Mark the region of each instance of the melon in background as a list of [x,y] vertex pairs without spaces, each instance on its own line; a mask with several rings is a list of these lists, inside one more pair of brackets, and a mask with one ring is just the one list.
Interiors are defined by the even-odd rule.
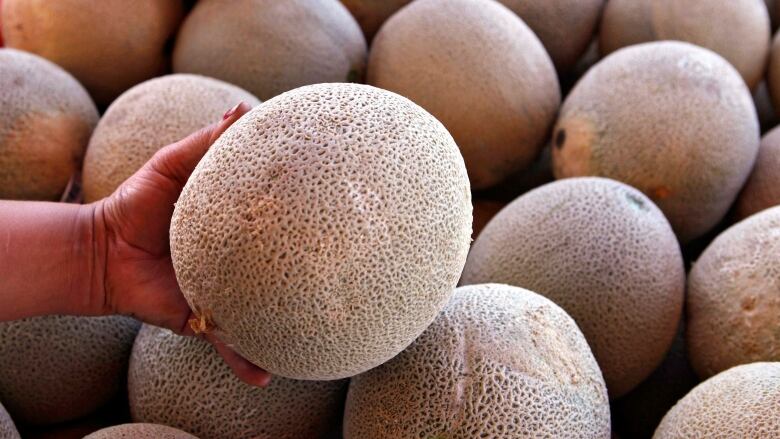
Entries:
[[197,439],[195,436],[177,429],[162,425],[137,423],[135,424],[125,424],[102,429],[87,436],[83,439]]
[[359,24],[369,44],[377,32],[386,20],[401,8],[410,3],[412,0],[340,0],[348,8]]
[[780,128],[775,128],[762,138],[761,143],[755,165],[748,180],[738,198],[736,204],[736,213],[738,218],[742,219],[768,208],[780,205]]

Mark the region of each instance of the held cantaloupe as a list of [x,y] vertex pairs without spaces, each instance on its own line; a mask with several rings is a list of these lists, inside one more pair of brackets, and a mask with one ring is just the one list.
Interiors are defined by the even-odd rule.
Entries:
[[324,84],[299,88],[267,101],[240,119],[221,136],[196,168],[178,200],[171,224],[171,250],[177,279],[202,328],[212,330],[252,362],[274,374],[296,379],[337,379],[355,375],[389,360],[417,337],[447,302],[462,270],[470,242],[472,219],[471,195],[464,162],[452,137],[434,117],[412,102],[396,94],[368,86],[352,84]]
[[390,18],[375,38],[369,60],[368,83],[403,95],[432,113],[450,130],[464,157],[472,185],[476,190],[493,186],[513,173],[528,167],[539,153],[547,138],[560,102],[560,90],[554,66],[539,40],[522,20],[501,4],[490,0],[417,0]]
[[548,184],[521,196],[493,218],[474,243],[463,274],[462,285],[491,282],[504,283],[530,289],[549,298],[564,309],[575,319],[585,335],[600,366],[612,398],[621,396],[637,385],[660,364],[672,342],[680,319],[684,298],[685,274],[681,251],[671,227],[659,209],[640,192],[619,182],[600,178],[572,178]]
[[593,67],[577,84],[564,103],[554,132],[553,167],[557,178],[593,175],[612,178],[638,188],[653,200],[665,214],[682,243],[705,234],[723,218],[746,180],[754,163],[760,140],[758,120],[750,92],[731,65],[711,51],[682,42],[652,42],[628,47],[612,54]]
[[769,14],[763,0],[611,0],[606,3],[600,30],[600,50],[604,55],[630,45],[659,40],[679,40],[707,48],[721,55],[733,65],[752,90],[763,78],[768,56],[771,33]]
[[61,66],[76,77],[87,89],[98,104],[105,106],[121,93],[135,84],[162,73],[167,67],[166,43],[175,33],[183,13],[181,0],[140,0],[129,3],[124,0],[103,0],[95,2],[86,0],[3,0],[2,17],[5,26],[4,35],[7,46],[35,53]]
[[84,437],[84,439],[198,439],[190,434],[174,428],[162,425],[154,424],[135,423],[133,424],[124,424],[103,429]]
[[344,422],[344,439],[449,438],[453,439],[538,437],[588,439],[610,437],[610,419],[607,393],[602,376],[583,336],[572,319],[560,308],[550,301],[529,291],[505,285],[491,284],[459,288],[437,319],[411,346],[387,363],[352,379],[347,399]]
[[207,342],[193,337],[183,337],[161,328],[145,325],[138,336],[132,352],[128,382],[131,412],[134,421],[158,423],[175,427],[209,439],[230,439],[243,438],[274,439],[325,438],[340,422],[347,381],[300,381],[275,377],[267,388],[257,388],[241,382]]
[[694,264],[689,275],[686,309],[688,320],[687,343],[692,365],[701,378],[705,378],[737,365],[759,361],[780,361],[780,267],[780,206],[762,211],[729,228],[715,239]]
[[124,378],[133,341],[140,324],[132,318],[118,316],[98,317],[47,316],[0,323],[0,399],[17,422],[31,424],[49,424],[74,419],[90,413],[109,401],[120,388]]
[[361,79],[365,68],[367,49],[365,39],[358,24],[345,7],[337,0],[200,0],[183,24],[176,43],[173,60],[174,71],[182,73],[199,73],[238,85],[264,100],[300,86],[329,82],[353,82]]
[[79,167],[90,135],[98,120],[98,114],[94,104],[82,86],[66,72],[52,63],[34,55],[12,49],[0,49],[0,199],[53,200],[59,199],[75,171]]
[[175,74],[150,80],[131,88],[112,103],[98,124],[90,140],[85,159],[83,173],[83,189],[85,201],[91,202],[110,195],[119,185],[139,169],[161,148],[182,139],[201,128],[218,121],[225,112],[242,101],[252,106],[259,104],[257,98],[236,86],[217,80],[197,75]]
[[697,386],[674,406],[664,418],[652,438],[656,439],[723,438],[773,438],[780,437],[780,418],[777,413],[780,406],[780,362],[763,362],[734,367],[713,377]]
[[522,18],[540,39],[559,71],[569,71],[584,53],[592,39],[604,4],[604,0],[498,0]]
[[20,439],[20,436],[17,430],[13,421],[10,416],[2,405],[0,403],[0,439]]
[[748,180],[738,198],[736,204],[736,213],[738,218],[742,219],[768,208],[780,205],[780,128],[776,128],[764,136],[761,142],[755,165]]
[[340,0],[348,8],[359,24],[362,29],[367,41],[371,42],[377,32],[387,19],[404,6],[411,2],[411,0]]

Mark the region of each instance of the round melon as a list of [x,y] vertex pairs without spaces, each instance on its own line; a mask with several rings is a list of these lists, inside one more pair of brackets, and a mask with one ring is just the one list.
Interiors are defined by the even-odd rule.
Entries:
[[224,113],[242,101],[252,106],[259,104],[259,100],[249,93],[236,86],[217,80],[197,75],[174,74],[147,81],[130,89],[114,101],[100,120],[90,140],[84,163],[83,176],[83,189],[85,202],[91,202],[110,195],[119,185],[139,169],[161,148],[182,139],[197,130],[220,120]]
[[494,1],[480,0],[417,0],[390,18],[376,36],[371,51],[367,77],[370,84],[405,96],[429,111],[443,123],[452,134],[464,157],[472,186],[480,190],[497,184],[515,172],[529,167],[545,143],[560,103],[560,90],[554,66],[541,43],[528,26],[507,8]]
[[99,317],[47,316],[0,323],[0,399],[17,422],[29,424],[48,424],[75,419],[90,413],[108,402],[119,390],[123,383],[133,341],[140,324],[132,318],[119,316]]
[[742,219],[768,208],[780,205],[780,128],[775,128],[762,138],[756,162],[752,172],[737,200],[736,205],[737,218]]
[[498,0],[522,18],[540,39],[559,71],[567,71],[571,69],[585,52],[595,33],[605,0]]
[[474,243],[463,273],[461,284],[503,283],[530,289],[554,301],[573,317],[585,335],[600,366],[612,399],[623,395],[640,383],[660,364],[671,344],[680,319],[684,298],[685,274],[681,251],[671,227],[658,208],[640,192],[619,182],[600,178],[572,178],[545,185],[522,196],[510,204],[491,220]]
[[682,42],[655,42],[632,46],[613,53],[595,66],[581,79],[564,102],[554,131],[553,166],[555,177],[560,178],[592,175],[611,178],[638,188],[653,200],[666,215],[683,244],[704,234],[723,218],[747,179],[755,161],[760,141],[759,124],[750,92],[731,65],[711,51]]
[[635,44],[660,40],[679,40],[707,48],[721,55],[737,69],[752,90],[763,78],[766,65],[771,33],[770,19],[766,6],[762,0],[609,0],[605,8],[600,29],[600,49],[603,54],[609,54],[620,48]]
[[366,42],[359,26],[347,9],[337,0],[233,0],[229,2],[218,0],[200,0],[182,25],[174,50],[173,67],[175,72],[203,74],[235,84],[265,100],[286,91],[305,85],[330,82],[356,82],[363,77],[367,54]]
[[60,198],[71,178],[80,165],[91,133],[98,121],[98,114],[94,104],[85,90],[72,76],[54,64],[40,57],[13,49],[0,49],[0,199],[43,200],[56,200]]
[[2,405],[0,403],[0,439],[21,439],[13,421],[10,416]]
[[780,273],[780,206],[758,213],[729,228],[713,241],[694,264],[689,275],[686,309],[688,320],[687,343],[692,364],[699,377],[706,378],[736,365],[760,361],[780,361],[780,321],[780,288],[778,284]]
[[371,42],[377,32],[385,21],[396,12],[404,6],[411,2],[411,0],[341,0],[358,22],[368,42]]
[[674,406],[664,418],[652,438],[656,439],[711,438],[771,438],[780,437],[780,417],[777,412],[780,405],[780,362],[761,362],[735,367],[721,373],[700,384]]
[[243,437],[276,439],[325,438],[338,427],[342,412],[347,381],[301,381],[274,377],[267,388],[257,388],[241,382],[207,342],[197,338],[180,336],[161,328],[145,325],[140,332],[133,348],[128,381],[130,404],[133,421],[150,422],[173,426],[208,439],[231,439]]
[[134,423],[132,424],[124,424],[103,429],[86,436],[84,439],[198,439],[194,436],[181,430],[166,426],[157,424]]
[[516,438],[521,437],[610,438],[610,419],[607,393],[602,376],[583,336],[572,319],[554,303],[530,291],[506,285],[487,284],[459,288],[437,319],[411,346],[390,361],[351,380],[344,417],[344,439],[449,438]]
[[82,0],[4,0],[2,11],[3,31],[6,45],[37,54],[61,66],[77,78],[86,88],[98,104],[105,106],[121,93],[135,84],[164,72],[168,64],[166,46],[175,33],[183,13],[181,0],[136,0],[131,5],[124,0],[104,0],[93,2]]
[[471,196],[465,166],[452,137],[434,117],[412,102],[396,94],[368,86],[352,84],[323,84],[300,88],[267,101],[238,120],[217,141],[196,168],[178,200],[171,224],[171,250],[177,279],[202,328],[213,331],[250,361],[274,374],[297,379],[336,379],[348,377],[382,364],[404,349],[427,327],[448,300],[461,273],[470,242],[472,218]]

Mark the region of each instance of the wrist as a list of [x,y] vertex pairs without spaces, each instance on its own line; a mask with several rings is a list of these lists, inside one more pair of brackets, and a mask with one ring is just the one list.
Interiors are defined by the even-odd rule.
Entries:
[[107,229],[105,220],[103,200],[79,206],[78,217],[78,234],[73,250],[74,254],[72,260],[77,262],[75,269],[74,277],[82,281],[74,283],[76,290],[71,297],[81,297],[81,302],[73,314],[88,315],[105,315],[111,313],[106,288],[106,263],[108,247]]

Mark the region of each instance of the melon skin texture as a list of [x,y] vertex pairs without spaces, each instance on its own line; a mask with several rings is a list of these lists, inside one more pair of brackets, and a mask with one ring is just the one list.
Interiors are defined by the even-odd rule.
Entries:
[[83,176],[83,189],[85,201],[91,202],[110,195],[118,186],[139,169],[162,147],[180,140],[196,131],[220,120],[224,113],[242,101],[253,107],[261,102],[254,96],[240,88],[224,82],[198,75],[182,74],[173,74],[150,80],[133,87],[114,101],[100,120],[90,140],[84,163]]
[[21,439],[13,421],[8,413],[0,403],[0,439]]
[[780,205],[780,128],[775,128],[763,137],[753,171],[739,196],[736,203],[736,214],[739,219],[743,219],[763,210]]
[[495,185],[515,172],[528,168],[544,146],[560,103],[560,89],[555,68],[541,43],[528,26],[507,8],[496,2],[484,0],[416,0],[391,17],[376,36],[370,53],[367,80],[369,84],[401,94],[428,110],[443,123],[452,134],[464,157],[474,189],[483,189]]
[[340,0],[355,18],[359,24],[368,42],[372,40],[380,28],[386,20],[400,9],[411,2],[411,0]]
[[199,439],[190,434],[174,428],[162,425],[154,424],[135,423],[133,424],[124,424],[103,429],[86,436],[84,439]]
[[133,349],[128,378],[130,404],[133,421],[150,422],[173,426],[205,438],[214,439],[252,438],[257,439],[310,439],[325,438],[338,424],[341,417],[347,381],[301,381],[275,377],[267,388],[257,388],[241,382],[207,342],[197,338],[180,336],[164,329],[144,324]]
[[203,74],[238,85],[264,100],[298,87],[311,84],[331,82],[352,82],[360,80],[364,73],[367,54],[366,41],[358,24],[346,8],[337,0],[200,0],[184,22],[178,36],[173,57],[174,72]]
[[131,318],[119,316],[99,317],[47,316],[0,323],[0,399],[17,422],[29,424],[48,424],[75,419],[88,414],[105,404],[116,394],[124,380],[132,344],[140,323]]
[[274,374],[290,378],[323,380],[346,378],[382,364],[404,349],[427,327],[448,300],[463,268],[470,241],[472,218],[471,196],[465,166],[454,141],[441,123],[414,103],[395,94],[369,86],[350,84],[323,84],[296,89],[264,103],[233,124],[215,143],[196,168],[178,200],[171,224],[171,250],[176,276],[189,305],[205,325],[252,362]]
[[587,176],[609,177],[638,188],[654,201],[665,214],[681,242],[686,243],[706,233],[724,217],[749,175],[756,157],[760,141],[759,125],[751,94],[733,67],[715,53],[686,43],[676,42],[652,42],[633,46],[617,51],[593,67],[578,83],[564,102],[554,131],[553,168],[556,178]]
[[780,361],[780,324],[778,320],[780,313],[780,216],[780,206],[758,213],[729,228],[715,239],[694,264],[689,275],[686,308],[688,319],[687,344],[692,364],[699,377],[706,378],[736,365],[760,361]]
[[467,439],[476,438],[610,438],[610,424],[608,400],[604,381],[585,340],[574,321],[560,308],[550,301],[532,292],[507,285],[487,284],[459,288],[437,319],[411,346],[387,363],[352,379],[345,408],[344,439],[437,438]]
[[85,90],[73,77],[56,65],[40,57],[13,49],[0,49],[0,199],[37,200],[59,200],[73,174],[79,167],[91,133],[98,121],[97,109]]
[[755,88],[763,78],[768,57],[771,34],[770,17],[763,0],[609,0],[605,6],[600,29],[600,51],[606,55],[628,45],[661,40],[679,40],[707,48],[717,53],[733,64],[751,89]]
[[771,438],[780,437],[780,418],[777,411],[780,406],[780,362],[759,362],[731,368],[707,380],[696,387],[676,404],[666,415],[653,436],[654,439],[720,438]]
[[131,86],[164,72],[167,66],[166,42],[173,37],[180,22],[183,12],[182,0],[140,0],[129,3],[124,0],[101,0],[96,2],[84,0],[3,0],[2,14],[4,38],[7,46],[35,53],[61,66],[76,77],[89,91],[97,103],[103,106],[107,105],[116,97]]
[[640,192],[622,183],[602,178],[571,178],[548,184],[521,196],[496,215],[483,230],[472,247],[461,281],[462,285],[492,282],[510,284],[535,291],[554,301],[575,319],[585,335],[600,366],[612,399],[623,395],[640,383],[660,364],[671,344],[680,320],[684,298],[685,274],[681,252],[673,231],[659,209]]

